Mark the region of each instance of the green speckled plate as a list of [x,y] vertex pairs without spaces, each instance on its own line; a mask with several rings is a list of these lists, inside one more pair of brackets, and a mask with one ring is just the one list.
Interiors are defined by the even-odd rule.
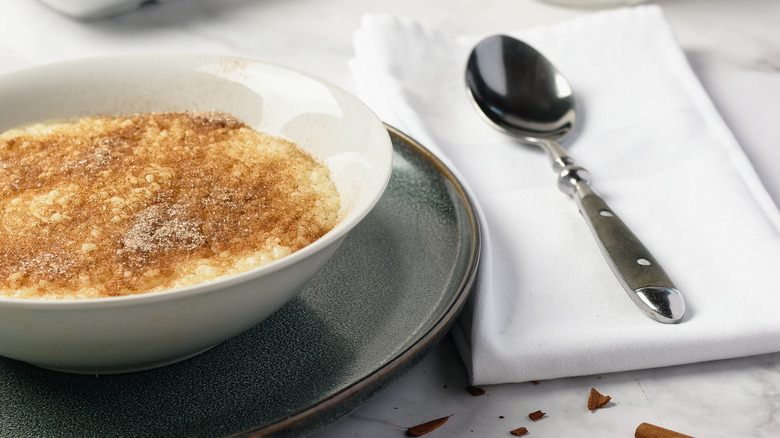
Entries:
[[58,373],[0,357],[0,437],[227,436],[299,435],[328,423],[344,415],[394,381],[428,352],[450,328],[470,292],[478,264],[480,242],[479,227],[474,209],[456,178],[421,145],[389,126],[395,150],[393,174],[386,192],[373,211],[348,237],[321,273],[306,287],[302,294],[261,324],[195,358],[160,369],[124,375],[87,376]]

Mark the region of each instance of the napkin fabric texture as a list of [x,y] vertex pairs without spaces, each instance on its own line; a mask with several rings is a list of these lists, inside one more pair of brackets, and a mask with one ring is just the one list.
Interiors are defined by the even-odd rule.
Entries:
[[646,6],[598,12],[553,26],[518,31],[495,29],[525,40],[550,58],[570,81],[578,103],[578,128],[565,144],[574,160],[593,174],[593,186],[660,262],[686,299],[687,311],[682,324],[668,325],[653,321],[634,305],[611,272],[573,200],[556,189],[556,178],[543,151],[522,145],[487,126],[471,104],[465,91],[464,68],[471,48],[482,36],[449,36],[407,20],[385,15],[366,15],[354,36],[355,55],[350,64],[359,95],[387,122],[410,134],[444,160],[467,185],[478,205],[484,241],[483,256],[476,290],[453,332],[473,384],[516,382],[648,368],[780,351],[780,291],[775,280],[780,254],[780,215],[745,156],[691,70],[659,6]]

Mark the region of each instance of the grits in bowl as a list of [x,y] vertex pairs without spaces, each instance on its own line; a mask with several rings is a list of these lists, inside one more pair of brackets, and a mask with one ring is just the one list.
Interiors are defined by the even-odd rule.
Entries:
[[145,293],[192,285],[256,268],[297,251],[321,237],[338,222],[340,199],[326,167],[288,140],[258,132],[229,114],[212,111],[137,114],[125,117],[86,117],[74,122],[37,124],[0,133],[0,282],[0,295],[19,298],[94,298]]

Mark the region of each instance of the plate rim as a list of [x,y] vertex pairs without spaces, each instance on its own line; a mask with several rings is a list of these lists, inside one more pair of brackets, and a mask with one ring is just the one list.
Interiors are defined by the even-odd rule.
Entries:
[[[454,324],[469,297],[474,286],[481,257],[482,234],[476,207],[469,192],[452,170],[435,155],[412,137],[391,125],[384,123],[391,137],[396,137],[419,153],[448,180],[459,195],[467,212],[472,248],[470,252],[466,270],[459,286],[457,295],[444,312],[439,315],[434,324],[409,346],[377,369],[337,392],[284,418],[229,435],[234,438],[243,438],[282,435],[303,431],[312,431],[331,423],[344,416],[388,387],[412,366],[404,370],[403,365],[414,364],[421,359],[438,343]],[[317,416],[332,412],[331,417],[318,421]],[[352,404],[346,409],[336,412],[340,406],[348,404],[351,400]],[[356,401],[355,397],[365,392],[367,397]]]

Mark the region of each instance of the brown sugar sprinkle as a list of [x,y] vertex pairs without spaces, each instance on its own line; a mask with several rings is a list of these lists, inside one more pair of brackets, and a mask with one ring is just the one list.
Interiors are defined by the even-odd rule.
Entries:
[[528,434],[528,431],[526,427],[520,427],[511,431],[510,430],[510,434],[514,436],[522,436]]
[[484,389],[474,386],[467,386],[467,391],[472,394],[470,395],[477,396],[482,396],[486,394],[486,392]]
[[[88,117],[75,122],[32,126],[0,133],[0,296],[14,290],[30,290],[47,297],[61,290],[76,291],[90,288],[100,296],[124,295],[168,288],[180,280],[181,272],[193,273],[203,259],[219,272],[235,269],[237,258],[250,258],[255,254],[285,247],[292,253],[322,236],[338,222],[338,198],[323,166],[291,142],[255,131],[230,114],[215,112],[141,113],[127,117]],[[331,191],[324,196],[319,182],[327,180]]]
[[152,205],[138,213],[122,239],[123,250],[132,253],[151,254],[180,247],[186,250],[194,250],[201,246],[205,243],[205,237],[201,231],[198,222],[189,216],[187,206],[182,204],[177,204],[172,206]]
[[431,432],[436,429],[442,425],[448,420],[450,416],[446,416],[408,428],[407,431],[407,435],[417,437],[425,435]]
[[599,393],[595,388],[591,388],[590,393],[587,404],[588,410],[594,410],[602,408],[608,404],[612,397],[608,396],[605,396]]
[[528,416],[532,421],[536,421],[540,419],[546,415],[546,413],[541,411],[542,410],[538,410],[528,414]]

